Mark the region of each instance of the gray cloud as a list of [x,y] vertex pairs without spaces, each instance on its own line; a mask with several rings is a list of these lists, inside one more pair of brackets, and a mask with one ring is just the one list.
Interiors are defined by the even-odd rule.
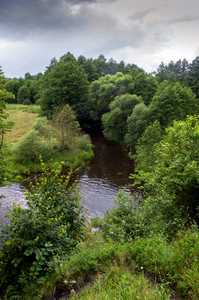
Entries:
[[130,19],[134,21],[138,21],[142,22],[145,18],[147,16],[151,13],[154,12],[155,8],[147,8],[147,9],[140,11],[139,11],[135,13],[131,16],[130,15]]
[[199,16],[195,15],[199,8],[198,0],[160,0],[65,0],[0,0],[0,63],[8,75],[21,75],[27,71],[36,72],[43,70],[53,56],[60,56],[69,50],[77,55],[96,56],[102,53],[108,56],[112,56],[116,59],[123,59],[129,62],[138,63],[149,71],[162,60],[174,59],[182,55],[191,58],[198,50],[197,37],[197,29],[193,21],[199,21]]
[[175,24],[178,23],[185,23],[190,22],[199,21],[199,15],[197,16],[184,16],[177,18],[172,19],[167,21],[169,23]]

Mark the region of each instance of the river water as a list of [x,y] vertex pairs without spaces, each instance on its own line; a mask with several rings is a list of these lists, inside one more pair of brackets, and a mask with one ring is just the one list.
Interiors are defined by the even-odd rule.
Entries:
[[[114,206],[116,195],[119,189],[129,191],[130,180],[129,179],[129,175],[133,170],[133,162],[128,157],[128,153],[118,145],[106,141],[102,135],[96,135],[92,140],[94,147],[94,158],[89,165],[80,176],[77,183],[78,184],[82,203],[85,208],[88,215],[92,217],[103,215],[106,211]],[[23,194],[23,189],[17,184],[13,184],[6,187],[0,187],[0,223],[6,221],[5,215],[14,203],[16,203],[25,206],[26,204],[25,198]]]
[[101,134],[96,136],[92,137],[92,142],[94,146],[94,158],[89,165],[88,169],[84,171],[80,178],[79,183],[80,193],[83,205],[87,209],[89,216],[100,216],[104,214],[108,209],[112,208],[115,204],[115,200],[118,190],[122,189],[129,192],[130,179],[129,181],[129,174],[133,172],[133,163],[128,157],[128,153],[120,146],[107,141]]

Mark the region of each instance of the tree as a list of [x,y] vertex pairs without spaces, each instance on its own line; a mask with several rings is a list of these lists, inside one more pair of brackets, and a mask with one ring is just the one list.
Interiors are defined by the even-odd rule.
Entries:
[[4,89],[6,81],[3,70],[2,69],[0,65],[0,89]]
[[150,117],[152,121],[158,120],[163,128],[167,127],[173,120],[184,119],[187,115],[191,115],[199,113],[199,104],[191,89],[183,85],[178,82],[168,82],[164,81],[159,87],[156,94],[155,94],[149,107],[150,113]]
[[41,99],[41,107],[44,114],[49,118],[51,118],[56,109],[66,104],[71,105],[74,110],[77,114],[78,120],[83,120],[87,118],[86,105],[87,96],[88,92],[88,82],[85,73],[82,68],[76,60],[70,53],[69,53],[64,56],[57,62],[50,66],[45,73],[43,79]]
[[75,141],[75,137],[80,135],[80,127],[75,115],[71,107],[67,104],[60,108],[53,118],[53,125],[57,130],[58,135],[60,143],[60,150],[64,150],[71,147]]
[[197,97],[198,99],[199,97],[199,56],[195,58],[192,62],[189,67],[189,71],[188,82],[193,91]]
[[110,103],[114,100],[116,96],[119,96],[125,94],[130,94],[139,96],[143,97],[145,103],[148,104],[151,100],[157,88],[157,82],[155,78],[151,75],[149,75],[138,69],[134,69],[125,74],[119,72],[114,75],[107,75],[98,79],[98,80],[91,83],[89,96],[90,102],[91,118],[94,120],[100,122],[102,115],[109,111],[109,107]]
[[139,103],[141,104],[136,105],[132,113],[129,117],[127,121],[127,132],[125,138],[125,142],[130,148],[132,152],[138,140],[141,136],[144,131],[149,124],[149,108],[143,103]]
[[1,96],[3,96],[3,92],[4,91],[0,90],[0,185],[3,181],[5,176],[5,161],[3,148],[4,144],[4,137],[7,130],[8,129],[8,125],[6,121],[7,115],[5,111],[6,105],[5,107],[5,102],[2,100],[5,98]]
[[136,146],[136,153],[134,157],[136,162],[136,169],[141,171],[139,172],[146,172],[151,171],[153,167],[157,157],[156,158],[155,148],[157,144],[161,141],[163,133],[163,131],[158,121],[155,121],[155,122],[148,126],[145,130],[138,142]]
[[116,96],[123,95],[121,94],[131,93],[132,89],[132,76],[129,74],[118,73],[114,75],[107,75],[98,79],[98,80],[91,83],[89,96],[90,102],[91,118],[96,121],[101,121],[101,118],[103,114],[109,111],[109,106]]
[[104,130],[103,132],[107,139],[109,139],[119,143],[123,143],[124,142],[124,138],[127,130],[127,120],[136,105],[143,102],[142,98],[135,95],[127,94],[125,94],[121,96],[117,96],[114,101],[111,102],[110,107],[110,112],[107,113],[102,116],[102,122]]
[[93,60],[94,59],[88,59],[81,55],[81,56],[78,57],[78,62],[84,70],[85,74],[86,73],[88,81],[91,82],[98,79],[99,78],[99,74],[98,73],[97,68]]
[[199,213],[198,215],[199,207],[198,197],[199,187],[199,154],[198,150],[199,144],[199,120],[198,116],[191,116],[184,120],[175,121],[171,127],[167,128],[162,140],[155,146],[154,151],[155,160],[153,160],[149,172],[143,172],[141,164],[138,170],[138,174],[141,180],[145,182],[145,189],[151,191],[153,195],[158,196],[163,192],[167,193],[171,199],[175,198],[175,204],[178,208],[183,210],[188,222],[190,216],[199,223]]
[[189,68],[190,66],[187,60],[185,59],[181,60],[176,61],[178,62],[171,61],[166,65],[162,62],[158,68],[157,72],[156,74],[158,79],[161,81],[167,80],[172,81],[180,81],[184,83],[187,83],[187,81],[189,74]]
[[155,77],[151,75],[149,75],[143,72],[135,72],[133,75],[133,80],[132,78],[133,86],[133,93],[143,98],[145,104],[148,105],[151,101],[157,89],[158,85],[158,83]]
[[18,79],[14,78],[15,79],[10,79],[6,82],[5,87],[5,89],[9,92],[10,92],[15,95],[15,99],[17,100],[17,96],[19,88],[23,85],[23,81],[22,79]]
[[17,102],[23,104],[30,104],[31,102],[31,93],[29,88],[27,87],[29,86],[24,85],[22,86],[18,89],[17,98]]

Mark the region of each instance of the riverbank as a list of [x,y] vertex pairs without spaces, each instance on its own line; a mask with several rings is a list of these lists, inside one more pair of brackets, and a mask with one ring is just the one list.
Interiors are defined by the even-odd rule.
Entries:
[[[127,151],[120,146],[107,141],[100,133],[95,136],[91,136],[91,139],[93,147],[93,156],[81,170],[76,179],[76,184],[79,191],[82,205],[89,217],[102,217],[107,211],[115,206],[116,195],[120,189],[126,192],[130,192],[131,181],[129,176],[133,169],[133,162],[129,159]],[[20,183],[0,188],[0,194],[4,194],[5,197],[1,200],[4,207],[8,208],[4,211],[7,212],[13,203],[24,205],[24,198],[22,185],[20,187]],[[15,190],[17,194],[15,198]],[[2,214],[6,214],[2,210]],[[118,164],[118,157],[120,162]]]
[[[5,182],[20,182],[25,178],[40,172],[42,167],[42,163],[45,163],[47,167],[56,168],[63,164],[66,168],[75,169],[83,168],[92,159],[93,155],[92,145],[88,135],[83,134],[80,130],[65,129],[68,134],[65,138],[65,146],[61,145],[61,128],[55,126],[54,123],[41,116],[40,111],[40,107],[37,105],[27,105],[9,104],[6,108],[8,116],[8,122],[10,125],[10,129],[5,136],[5,148],[6,174]],[[73,127],[76,121],[77,120],[73,119],[71,125]]]

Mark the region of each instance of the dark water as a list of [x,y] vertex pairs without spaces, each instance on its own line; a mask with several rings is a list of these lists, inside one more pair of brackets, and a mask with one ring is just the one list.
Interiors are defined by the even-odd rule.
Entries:
[[[81,176],[78,183],[83,206],[85,207],[88,216],[98,216],[103,215],[106,211],[114,206],[116,195],[119,189],[129,191],[130,180],[129,179],[129,174],[133,172],[133,162],[129,160],[127,152],[119,146],[106,141],[103,136],[99,135],[92,138],[92,140],[94,147],[95,156]],[[22,187],[18,184],[13,184],[9,186],[0,187],[0,223],[6,222],[5,216],[14,203],[24,206],[27,204],[24,196]]]
[[107,142],[101,134],[92,138],[92,140],[94,147],[94,151],[95,155],[88,168],[82,175],[79,182],[81,196],[83,205],[87,209],[89,216],[99,216],[105,213],[109,209],[113,207],[115,203],[115,198],[119,188],[129,192],[129,186],[131,182],[129,179],[129,174],[133,172],[133,163],[128,157],[128,153],[118,145]]

